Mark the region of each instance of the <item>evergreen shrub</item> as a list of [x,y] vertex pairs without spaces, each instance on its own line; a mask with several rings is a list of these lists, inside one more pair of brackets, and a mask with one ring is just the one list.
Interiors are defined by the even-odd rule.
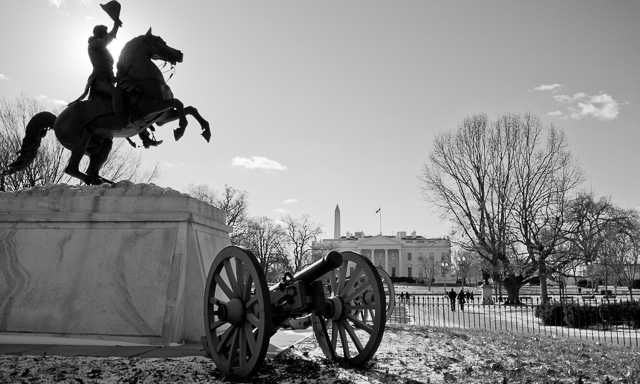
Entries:
[[543,324],[547,325],[560,326],[564,326],[564,315],[563,306],[558,303],[543,303],[542,305],[538,305],[535,309],[534,315],[542,320]]
[[576,328],[586,327],[600,322],[601,320],[598,307],[572,304],[564,307],[564,322],[569,326]]

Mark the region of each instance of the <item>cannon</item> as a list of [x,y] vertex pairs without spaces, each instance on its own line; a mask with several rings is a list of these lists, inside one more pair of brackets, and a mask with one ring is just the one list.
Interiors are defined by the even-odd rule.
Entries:
[[214,259],[207,276],[204,298],[204,323],[206,336],[202,343],[220,371],[228,377],[238,379],[247,379],[255,373],[265,358],[270,338],[289,320],[311,317],[306,326],[311,326],[321,349],[328,359],[347,366],[362,367],[374,356],[383,336],[387,311],[385,294],[382,281],[377,270],[369,260],[356,252],[331,252],[296,274],[285,273],[280,282],[268,288],[265,276],[255,255],[248,249],[236,246],[229,246],[220,251]]

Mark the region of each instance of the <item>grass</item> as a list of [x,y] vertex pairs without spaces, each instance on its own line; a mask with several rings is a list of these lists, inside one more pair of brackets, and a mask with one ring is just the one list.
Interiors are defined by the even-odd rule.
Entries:
[[[362,368],[346,368],[327,360],[313,336],[286,350],[274,359],[267,359],[250,382],[287,384],[296,383],[325,383],[344,384],[377,383],[425,384],[429,383],[505,383],[640,384],[640,351],[593,342],[495,331],[389,325],[386,330],[376,355]],[[215,372],[212,360],[195,358],[185,359],[149,358],[85,357],[0,355],[0,383],[7,383],[194,383],[226,383],[220,374]]]
[[[365,369],[351,370],[325,364],[323,355],[313,339],[309,339],[284,353],[275,364],[287,363],[288,367],[283,370],[279,383],[319,383],[323,382],[360,383],[481,383],[640,383],[640,351],[593,342],[540,336],[529,336],[515,333],[480,330],[455,330],[443,328],[397,326],[387,326],[383,340],[374,358]],[[296,371],[295,366],[304,366],[306,372],[312,373],[302,381],[286,373]]]

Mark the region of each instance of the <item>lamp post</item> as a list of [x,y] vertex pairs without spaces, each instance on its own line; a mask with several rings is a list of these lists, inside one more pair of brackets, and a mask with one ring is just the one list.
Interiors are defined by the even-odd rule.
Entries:
[[587,275],[590,279],[591,281],[591,285],[592,293],[595,293],[597,290],[596,285],[596,281],[595,281],[597,277],[595,277],[593,271],[594,267],[592,261],[589,261],[586,263],[587,267]]
[[[467,259],[463,256],[459,256],[455,258],[457,266],[456,273],[456,284],[457,282],[460,270],[466,260]],[[464,277],[462,280],[462,287],[464,290]]]
[[441,263],[442,268],[444,272],[444,289],[446,295],[447,289],[447,270],[451,265],[449,262],[445,261]]

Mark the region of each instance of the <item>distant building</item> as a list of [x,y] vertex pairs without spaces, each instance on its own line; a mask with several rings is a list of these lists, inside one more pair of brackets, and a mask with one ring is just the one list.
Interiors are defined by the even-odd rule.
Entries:
[[445,263],[451,264],[451,244],[449,239],[443,238],[426,238],[413,232],[409,235],[405,232],[399,232],[394,236],[381,234],[369,237],[362,232],[357,232],[353,235],[347,232],[346,236],[340,236],[340,210],[336,205],[335,216],[334,238],[321,240],[321,246],[326,249],[334,249],[338,251],[352,251],[362,254],[370,259],[374,265],[383,269],[391,276],[421,278],[432,275],[436,282],[455,282],[455,276],[451,277],[451,268],[443,265]]

